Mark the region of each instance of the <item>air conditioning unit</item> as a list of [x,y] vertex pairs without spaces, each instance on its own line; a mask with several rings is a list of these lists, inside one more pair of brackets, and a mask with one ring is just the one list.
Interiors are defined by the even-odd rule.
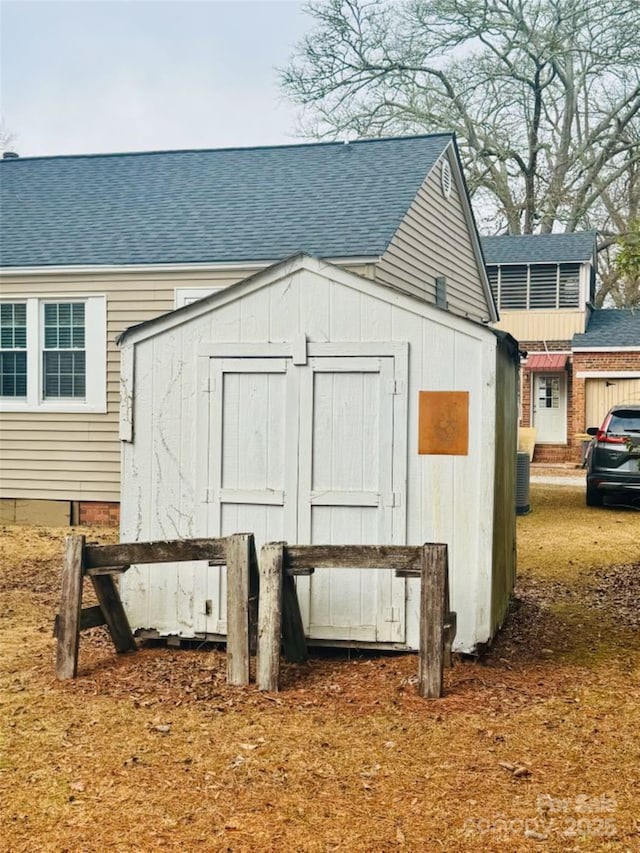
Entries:
[[527,514],[530,510],[530,460],[528,452],[517,452],[516,475],[516,515],[522,515]]

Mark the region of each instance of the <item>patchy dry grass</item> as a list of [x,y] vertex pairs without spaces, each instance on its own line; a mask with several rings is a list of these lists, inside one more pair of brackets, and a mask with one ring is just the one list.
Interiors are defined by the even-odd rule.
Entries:
[[[480,662],[463,661],[447,674],[447,696],[430,704],[415,696],[415,656],[322,656],[305,667],[285,667],[283,691],[276,697],[261,696],[253,689],[229,689],[224,682],[224,655],[218,651],[178,651],[149,647],[134,655],[115,658],[100,628],[83,636],[80,678],[60,685],[52,677],[54,645],[49,631],[57,597],[62,531],[5,527],[0,548],[0,656],[2,756],[0,767],[0,846],[12,851],[153,851],[157,850],[266,851],[447,851],[640,850],[640,643],[637,618],[640,593],[640,516],[629,511],[584,509],[579,489],[532,489],[534,513],[519,520],[521,577],[511,619],[492,651]],[[94,539],[106,532],[91,530]]]

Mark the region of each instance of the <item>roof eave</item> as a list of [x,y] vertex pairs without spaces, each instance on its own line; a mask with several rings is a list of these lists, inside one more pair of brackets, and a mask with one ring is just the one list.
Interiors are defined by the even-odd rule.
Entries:
[[640,342],[630,345],[616,346],[584,345],[583,341],[581,346],[571,346],[572,352],[640,352]]
[[[0,276],[58,275],[109,274],[117,273],[154,272],[204,272],[220,270],[242,270],[251,269],[260,270],[280,262],[282,258],[247,261],[219,261],[187,263],[115,264],[26,266],[18,267],[0,266]],[[321,257],[326,261],[336,265],[347,264],[354,265],[379,263],[380,255],[354,255],[337,257]]]

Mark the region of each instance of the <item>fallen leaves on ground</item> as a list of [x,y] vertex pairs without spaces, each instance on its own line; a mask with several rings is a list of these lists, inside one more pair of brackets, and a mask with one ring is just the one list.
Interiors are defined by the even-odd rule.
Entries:
[[[265,851],[492,851],[540,849],[552,851],[638,850],[640,846],[638,803],[640,791],[640,647],[638,621],[640,517],[619,509],[584,509],[580,490],[532,488],[532,514],[518,520],[520,580],[509,620],[491,649],[476,660],[460,660],[445,676],[446,696],[430,703],[416,696],[416,656],[323,651],[305,665],[283,665],[281,693],[274,695],[225,685],[225,654],[220,648],[172,649],[151,642],[135,654],[116,656],[102,627],[82,636],[79,678],[73,682],[54,681],[51,624],[58,597],[62,530],[3,528],[0,546],[0,717],[4,744],[0,775],[0,838],[11,851],[154,851],[158,850]],[[113,530],[87,530],[92,539],[114,540]]]

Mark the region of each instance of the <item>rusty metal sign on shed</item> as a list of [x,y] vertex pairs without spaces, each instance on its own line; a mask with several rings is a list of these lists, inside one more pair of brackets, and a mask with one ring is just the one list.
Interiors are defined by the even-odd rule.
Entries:
[[428,455],[468,455],[469,415],[469,393],[454,391],[419,391],[418,453]]

